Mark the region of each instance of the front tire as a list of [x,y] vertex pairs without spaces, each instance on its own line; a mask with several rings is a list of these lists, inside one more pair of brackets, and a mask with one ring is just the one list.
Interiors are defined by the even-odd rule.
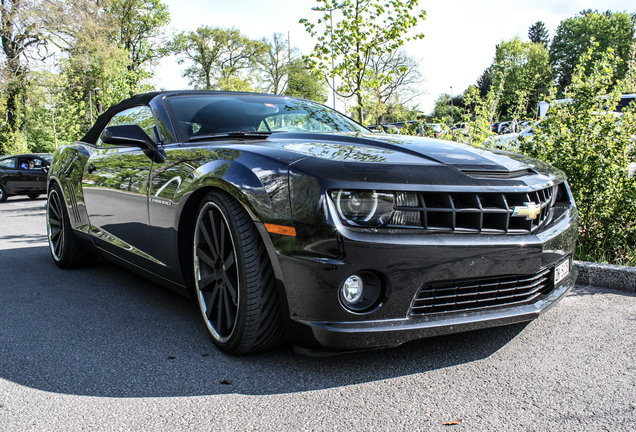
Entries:
[[67,210],[62,194],[57,184],[52,186],[48,194],[46,214],[47,234],[51,254],[57,266],[61,268],[73,268],[93,263],[97,257],[93,254],[86,251],[81,247],[72,231]]
[[5,202],[7,199],[8,198],[6,192],[4,188],[0,185],[0,203]]
[[196,297],[205,323],[213,342],[224,352],[230,354],[244,354],[269,349],[280,345],[284,340],[280,304],[273,271],[264,245],[251,218],[243,207],[228,194],[218,191],[206,195],[198,211],[193,241],[194,273]]
[[40,197],[40,194],[27,194],[28,198],[29,198],[33,200],[34,200]]

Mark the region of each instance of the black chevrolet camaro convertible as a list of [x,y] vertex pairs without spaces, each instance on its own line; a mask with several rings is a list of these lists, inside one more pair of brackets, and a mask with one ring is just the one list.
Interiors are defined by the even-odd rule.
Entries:
[[68,268],[86,264],[101,256],[196,300],[213,341],[223,352],[241,354],[272,348],[288,340],[302,352],[355,350],[395,346],[413,339],[530,321],[567,294],[577,278],[571,262],[577,234],[577,210],[563,174],[549,165],[520,155],[427,138],[373,133],[348,118],[320,104],[296,98],[244,93],[184,91],[148,93],[128,99],[106,111],[82,140],[57,150],[48,177],[47,228],[51,254],[59,267]]

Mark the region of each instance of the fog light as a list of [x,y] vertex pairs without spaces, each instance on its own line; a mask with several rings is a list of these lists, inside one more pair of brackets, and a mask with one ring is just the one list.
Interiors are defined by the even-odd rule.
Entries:
[[380,306],[385,296],[385,290],[384,285],[378,276],[372,272],[368,271],[360,271],[346,278],[339,289],[339,296],[341,305],[350,312],[355,313],[367,313],[371,312]]
[[347,305],[351,305],[359,302],[362,298],[364,286],[362,279],[358,276],[354,275],[346,279],[342,286],[342,295],[344,300]]

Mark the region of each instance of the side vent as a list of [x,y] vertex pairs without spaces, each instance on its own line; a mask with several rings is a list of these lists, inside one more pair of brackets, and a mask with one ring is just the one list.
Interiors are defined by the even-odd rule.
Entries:
[[75,189],[73,185],[68,185],[68,193],[67,195],[70,201],[73,218],[76,224],[82,223],[81,222],[81,218],[80,213],[78,207]]

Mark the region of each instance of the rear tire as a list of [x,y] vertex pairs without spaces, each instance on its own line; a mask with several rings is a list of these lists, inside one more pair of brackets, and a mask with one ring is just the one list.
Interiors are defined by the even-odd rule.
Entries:
[[213,342],[224,352],[230,354],[245,354],[270,349],[280,345],[284,340],[280,302],[272,268],[263,242],[246,210],[226,192],[217,191],[205,196],[197,214],[193,243],[193,264],[196,297],[205,323]]
[[7,199],[8,198],[6,192],[4,188],[0,185],[0,203],[5,202]]
[[47,227],[47,235],[50,248],[51,254],[57,266],[65,269],[77,267],[93,263],[97,257],[93,254],[86,251],[81,247],[72,231],[66,206],[61,192],[59,187],[56,183],[51,188],[48,194],[47,201],[46,217]]
[[30,199],[34,200],[40,197],[41,194],[27,194],[27,195]]

